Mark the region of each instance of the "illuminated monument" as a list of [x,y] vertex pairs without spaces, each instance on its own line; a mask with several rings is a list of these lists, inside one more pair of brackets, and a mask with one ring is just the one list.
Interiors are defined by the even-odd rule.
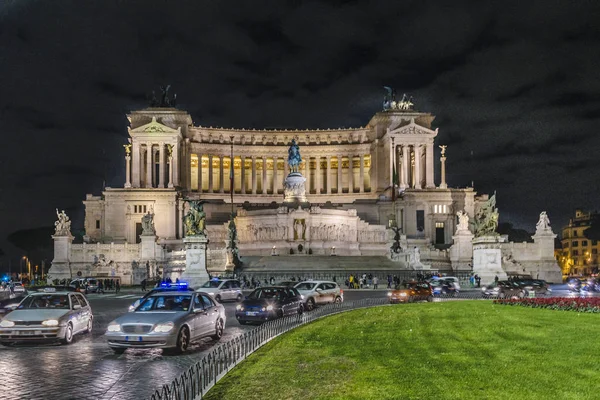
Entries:
[[[50,274],[53,278],[69,277],[79,270],[83,275],[118,276],[127,283],[162,274],[174,279],[182,274],[191,261],[186,258],[191,246],[186,238],[185,216],[189,214],[191,203],[201,201],[205,215],[206,261],[208,272],[215,274],[231,274],[231,240],[242,261],[240,272],[250,275],[279,276],[285,275],[328,276],[367,272],[402,274],[406,271],[428,269],[465,274],[473,269],[473,227],[458,226],[457,212],[473,219],[490,198],[486,195],[477,196],[473,188],[448,188],[445,179],[446,146],[441,146],[441,183],[434,183],[435,140],[439,129],[432,129],[433,115],[415,110],[412,100],[405,96],[398,102],[392,90],[387,88],[382,111],[375,114],[365,127],[321,130],[266,130],[217,128],[194,125],[190,114],[176,108],[165,88],[160,101],[153,100],[152,107],[129,113],[129,144],[125,145],[125,181],[122,188],[107,188],[100,196],[86,195],[85,243],[73,244],[71,236],[55,236],[55,257]],[[515,244],[504,242],[499,247],[504,246],[518,265],[511,262],[510,267],[552,279],[555,264],[551,247],[549,259],[539,243]],[[144,215],[152,215],[153,230],[144,229]],[[232,198],[235,217],[231,225]]]

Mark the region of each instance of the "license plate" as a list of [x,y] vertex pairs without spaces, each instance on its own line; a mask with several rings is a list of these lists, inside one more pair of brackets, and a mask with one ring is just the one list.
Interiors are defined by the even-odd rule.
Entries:
[[245,313],[247,314],[245,315],[250,316],[255,316],[259,313],[255,311],[249,311]]
[[142,336],[139,336],[138,339],[139,342],[142,342]]

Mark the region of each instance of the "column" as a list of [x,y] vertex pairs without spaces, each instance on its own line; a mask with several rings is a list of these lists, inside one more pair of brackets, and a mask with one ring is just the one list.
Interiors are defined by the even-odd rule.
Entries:
[[135,189],[140,187],[140,158],[141,160],[140,153],[141,149],[138,141],[134,141],[132,147],[133,148],[132,153],[132,181],[133,179],[132,185]]
[[267,158],[268,157],[264,156],[262,158],[263,163],[262,166],[263,167],[262,172],[262,194],[267,194]]
[[174,169],[173,166],[173,156],[171,155],[170,154],[168,158],[169,168],[169,175],[168,188],[172,188],[174,187],[173,182]]
[[279,157],[275,156],[273,158],[273,194],[276,195],[278,194],[278,190],[279,186],[277,179],[278,167],[277,169],[278,158]]
[[219,157],[220,162],[219,169],[219,193],[224,193],[224,164],[224,157],[225,156],[221,155]]
[[310,181],[311,183],[310,174],[310,157],[306,157],[305,160],[305,177],[306,181],[305,183],[306,193],[310,193]]
[[415,188],[418,189],[422,189],[421,180],[421,146],[419,145],[415,145]]
[[210,193],[214,193],[214,187],[213,168],[213,155],[211,154],[209,155],[208,156],[208,164],[209,162],[208,169],[208,179],[209,177],[208,192]]
[[440,157],[441,167],[441,182],[439,187],[442,189],[446,189],[447,187],[445,176],[446,174],[445,167],[445,163],[446,159],[445,154],[442,154],[441,159]]
[[198,174],[197,180],[198,182],[198,192],[202,194],[202,156],[201,154],[197,154],[198,160],[198,170],[197,174]]
[[402,158],[402,167],[401,165],[404,186],[400,185],[402,189],[407,189],[405,188],[410,187],[410,177],[409,173],[410,169],[410,155],[409,150],[410,150],[408,145],[403,145],[402,150],[403,153]]
[[426,177],[426,188],[435,188],[434,177],[434,157],[433,150],[434,148],[433,143],[429,143],[426,147],[426,163],[425,167]]
[[322,179],[321,174],[321,158],[318,154],[315,158],[316,163],[315,182],[315,193],[318,195],[322,194],[321,193],[321,183]]
[[179,172],[180,168],[179,161],[179,156],[180,148],[178,140],[173,146],[173,160],[172,164],[173,174],[173,182],[174,186],[179,186]]
[[353,166],[353,155],[351,152],[348,156],[349,161],[348,176],[348,193],[354,193],[354,187]]
[[131,157],[129,151],[126,150],[126,154],[125,158],[126,164],[126,181],[124,187],[127,188],[131,188],[131,170],[130,163]]
[[182,198],[179,202],[178,209],[178,218],[179,234],[179,238],[183,238],[184,234],[184,225],[183,221],[185,208],[185,202]]
[[284,182],[285,180],[289,174],[289,166],[288,161],[285,157],[284,160]]
[[339,194],[343,193],[342,186],[342,156],[338,154],[337,157],[338,161],[337,176],[337,193]]
[[165,186],[165,170],[164,159],[165,161],[164,155],[165,145],[163,141],[159,145],[159,184],[158,188],[164,188]]
[[152,145],[151,141],[146,143],[147,148],[146,153],[146,183],[145,187],[150,189],[153,185],[152,178],[152,160],[153,158]]
[[246,188],[245,169],[245,158],[244,156],[240,156],[241,162],[241,194],[246,194]]
[[395,163],[395,157],[394,151],[395,153],[395,147],[394,138],[390,137],[389,161],[389,187],[393,187],[394,183],[393,175],[393,171]]
[[403,145],[400,150],[401,154],[399,156],[398,170],[399,178],[399,188],[401,189],[405,189],[406,187],[405,173],[404,169],[405,155],[405,150],[406,146]]
[[257,192],[257,179],[256,172],[256,156],[252,156],[252,194],[256,194]]
[[186,137],[184,144],[184,155],[185,165],[183,170],[185,171],[184,178],[185,176],[185,187],[189,190],[191,190],[191,148],[190,139]]
[[360,162],[359,181],[359,191],[360,193],[364,193],[364,154],[360,154]]
[[327,173],[326,178],[326,185],[327,189],[326,192],[327,194],[331,194],[331,156],[327,155],[329,156],[326,156],[326,163],[327,161],[326,168]]

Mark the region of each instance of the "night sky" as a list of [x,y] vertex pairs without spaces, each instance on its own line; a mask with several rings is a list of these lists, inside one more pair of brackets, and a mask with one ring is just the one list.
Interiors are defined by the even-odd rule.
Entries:
[[[433,127],[439,127],[438,144],[447,144],[447,180],[450,187],[474,186],[478,193],[496,193],[501,220],[533,232],[541,210],[547,210],[556,234],[578,207],[588,210],[598,209],[600,165],[597,161],[600,137],[600,1],[502,1],[493,6],[482,2],[370,1],[284,2],[238,1],[52,1],[0,0],[0,120],[3,148],[0,164],[0,247],[6,254],[0,262],[15,261],[23,252],[5,239],[15,231],[53,226],[56,207],[66,210],[73,220],[73,229],[83,229],[83,200],[87,192],[99,195],[104,186],[123,187],[125,167],[123,145],[128,141],[126,112],[146,107],[148,93],[170,83],[178,99],[178,107],[191,113],[195,125],[247,128],[331,128],[364,126],[381,107],[385,84],[412,95],[417,109],[438,115]],[[437,148],[435,183],[439,184],[439,152]]]

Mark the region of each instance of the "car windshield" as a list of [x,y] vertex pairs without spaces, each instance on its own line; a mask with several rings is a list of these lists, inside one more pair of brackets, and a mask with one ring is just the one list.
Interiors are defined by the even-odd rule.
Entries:
[[217,288],[221,285],[222,281],[209,281],[200,287],[205,288]]
[[281,299],[285,297],[285,294],[283,290],[279,289],[267,288],[262,289],[257,289],[251,293],[248,297],[251,299]]
[[68,295],[64,294],[49,294],[47,295],[35,295],[29,296],[23,300],[23,301],[18,307],[18,309],[69,309],[69,304]]
[[310,282],[302,282],[295,286],[296,289],[299,290],[313,290],[316,285],[316,283]]
[[171,311],[188,311],[191,303],[192,295],[157,295],[146,298],[134,311],[152,312]]

